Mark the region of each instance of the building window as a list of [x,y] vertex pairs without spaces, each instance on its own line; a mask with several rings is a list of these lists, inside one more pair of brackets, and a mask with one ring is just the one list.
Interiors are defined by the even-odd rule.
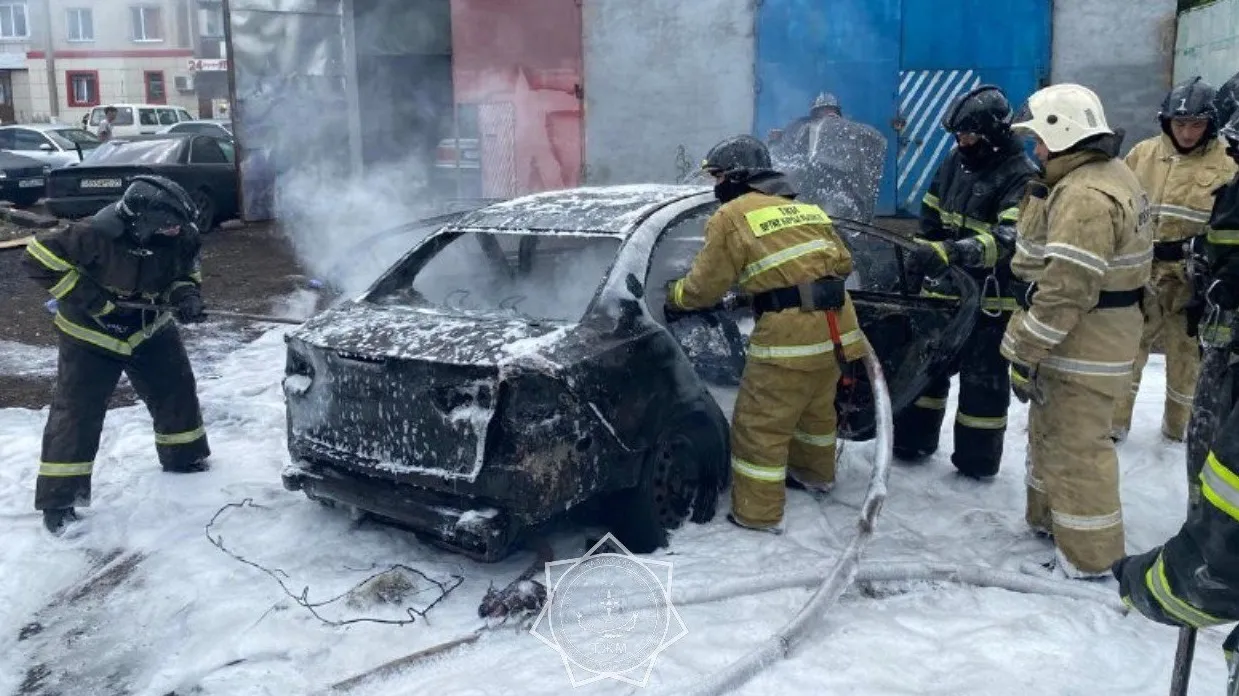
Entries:
[[29,36],[26,11],[26,2],[0,2],[0,38],[5,39],[27,38]]
[[139,42],[163,41],[162,24],[162,14],[159,7],[143,6],[131,7],[131,20],[133,40]]
[[221,38],[224,36],[222,4],[213,6],[199,8],[199,24],[201,37],[210,38]]
[[67,10],[67,39],[71,42],[87,42],[94,41],[93,18],[92,10],[88,8],[76,8]]
[[146,102],[153,104],[162,104],[166,103],[166,95],[164,75],[163,71],[144,71],[144,77]]
[[66,74],[68,105],[72,107],[90,107],[99,105],[100,101],[99,94],[99,80],[97,71],[68,71]]

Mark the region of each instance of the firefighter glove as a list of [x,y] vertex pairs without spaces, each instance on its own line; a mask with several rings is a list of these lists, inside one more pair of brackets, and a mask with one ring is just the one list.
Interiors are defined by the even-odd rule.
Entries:
[[185,324],[201,322],[205,319],[204,304],[200,294],[196,288],[190,291],[182,292],[176,303],[176,314],[178,322]]
[[1017,399],[1022,403],[1032,402],[1039,404],[1043,403],[1041,397],[1036,387],[1036,370],[1027,366],[1012,362],[1010,369],[1010,378],[1012,389]]
[[910,263],[913,273],[925,277],[937,277],[944,273],[948,268],[951,261],[951,251],[948,243],[942,242],[926,242],[918,239],[918,246],[911,253]]
[[1184,309],[1186,324],[1186,334],[1190,337],[1197,337],[1199,334],[1199,326],[1205,312],[1206,304],[1204,300],[1194,295],[1187,304]]

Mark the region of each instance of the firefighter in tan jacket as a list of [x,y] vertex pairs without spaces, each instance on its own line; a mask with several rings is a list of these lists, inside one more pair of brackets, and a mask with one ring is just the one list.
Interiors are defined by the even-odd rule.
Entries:
[[738,136],[722,142],[709,152],[702,168],[716,179],[715,193],[723,204],[706,223],[704,245],[686,276],[669,284],[665,311],[669,321],[679,312],[712,307],[737,283],[750,298],[757,320],[748,345],[747,360],[734,408],[731,435],[733,485],[731,521],[739,526],[778,533],[782,529],[786,484],[825,493],[835,479],[836,431],[835,399],[844,364],[862,358],[868,346],[843,283],[852,270],[852,257],[820,207],[794,202],[795,192],[781,174],[773,170],[767,147],[751,136]]
[[1012,363],[1012,383],[1018,399],[1033,402],[1030,408],[1026,519],[1033,529],[1053,537],[1057,553],[1046,567],[1068,577],[1102,577],[1125,552],[1115,445],[1109,437],[1116,400],[1129,388],[1142,325],[1139,305],[1150,271],[1152,256],[1151,229],[1147,198],[1131,171],[1116,158],[1120,137],[1108,128],[1101,103],[1094,93],[1079,85],[1062,83],[1033,93],[1012,129],[1035,135],[1037,156],[1045,165],[1044,181],[1031,181],[1022,206],[1012,273],[1027,286],[1015,293],[1022,307],[1012,316],[1000,349]]
[[1201,359],[1194,326],[1200,318],[1191,316],[1204,305],[1200,300],[1193,302],[1193,292],[1186,271],[1186,246],[1192,238],[1203,235],[1213,202],[1213,192],[1230,181],[1237,167],[1225,153],[1225,146],[1219,138],[1214,89],[1198,77],[1175,87],[1168,93],[1159,114],[1163,134],[1137,144],[1125,159],[1150,197],[1155,240],[1153,269],[1149,295],[1144,299],[1144,327],[1130,391],[1122,396],[1115,414],[1112,437],[1121,441],[1131,426],[1132,413],[1142,371],[1154,342],[1160,339],[1166,356],[1166,388],[1162,432],[1169,439],[1182,442],[1191,411]]

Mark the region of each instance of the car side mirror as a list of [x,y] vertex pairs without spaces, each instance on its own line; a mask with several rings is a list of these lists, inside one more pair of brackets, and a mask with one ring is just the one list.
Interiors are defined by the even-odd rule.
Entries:
[[54,151],[54,147],[49,143],[44,143],[39,146],[39,150],[46,152],[50,152]]
[[638,280],[634,274],[628,273],[625,279],[626,286],[629,291],[635,298],[639,299],[644,296],[644,288],[642,283]]

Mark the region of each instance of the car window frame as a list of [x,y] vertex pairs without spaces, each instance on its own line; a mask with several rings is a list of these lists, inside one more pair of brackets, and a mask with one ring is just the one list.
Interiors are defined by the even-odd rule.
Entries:
[[[50,152],[58,152],[59,148],[42,132],[28,128],[19,128],[14,130],[14,140],[12,150],[23,152],[48,152],[41,149],[41,145],[46,144],[51,144],[53,148]],[[40,142],[34,147],[23,147],[20,141],[23,137]]]
[[[196,164],[211,165],[232,164],[229,160],[227,154],[219,144],[218,139],[208,135],[202,134],[194,134],[187,137],[188,142],[187,146],[188,152],[186,160],[186,164]],[[200,142],[208,142],[212,144],[217,148],[225,160],[221,162],[204,162],[196,161],[194,157],[194,152],[195,146]]]

